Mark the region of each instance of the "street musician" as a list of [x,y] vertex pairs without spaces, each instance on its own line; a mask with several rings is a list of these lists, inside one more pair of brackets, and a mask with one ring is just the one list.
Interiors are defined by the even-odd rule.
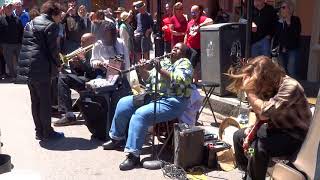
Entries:
[[[54,126],[64,126],[74,124],[76,121],[76,117],[72,111],[72,107],[71,94],[70,88],[80,91],[86,89],[86,81],[97,78],[105,78],[105,74],[104,65],[109,63],[109,59],[113,58],[120,55],[124,57],[124,61],[125,67],[129,68],[129,59],[128,50],[121,39],[117,38],[117,33],[116,28],[114,24],[107,21],[102,21],[97,32],[97,39],[99,43],[89,42],[92,44],[94,43],[91,55],[90,62],[90,66],[94,69],[94,73],[92,77],[85,80],[81,80],[78,78],[73,78],[76,76],[71,74],[65,75],[60,76],[58,82],[58,99],[59,111],[66,114],[62,118],[54,122]],[[74,62],[70,64],[75,64]]]
[[[266,173],[269,161],[271,157],[284,157],[289,160],[294,157],[301,147],[309,128],[311,117],[311,112],[302,86],[294,79],[286,75],[284,70],[277,64],[273,62],[269,57],[263,56],[258,56],[250,61],[242,67],[239,73],[230,73],[229,75],[233,81],[228,88],[235,92],[244,91],[247,95],[248,101],[256,115],[258,121],[254,127],[245,129],[241,129],[236,132],[233,137],[236,162],[239,169],[247,172],[243,179],[264,180]],[[262,120],[268,122],[257,129],[257,125]],[[246,151],[246,144],[250,136],[249,145],[250,152]],[[256,136],[252,138],[249,134],[256,133]],[[252,132],[255,128],[258,132]]]
[[[98,40],[101,40],[102,44],[98,44],[93,47],[91,60],[90,60],[92,67],[98,69],[103,67],[103,64],[108,64],[110,59],[114,58],[119,55],[123,57],[124,61],[124,68],[129,70],[130,64],[128,49],[121,38],[117,38],[117,32],[115,24],[108,21],[102,21],[99,28],[98,33],[97,31]],[[128,74],[127,77],[129,79]]]
[[68,57],[72,59],[68,63],[70,67],[71,73],[60,73],[58,77],[58,106],[59,112],[65,115],[60,119],[54,122],[54,126],[60,126],[73,124],[77,120],[72,110],[71,89],[75,90],[80,91],[85,89],[85,83],[90,80],[96,78],[96,74],[95,70],[91,67],[90,63],[91,55],[91,51],[87,52],[81,50],[85,48],[96,42],[96,38],[92,33],[87,33],[82,35],[81,40],[81,48],[77,50],[76,49],[77,53],[72,57]]
[[[187,56],[187,48],[185,44],[179,43],[173,47],[171,57],[157,63],[158,65],[150,71],[147,71],[143,65],[139,71],[143,79],[152,86],[156,87],[155,80],[155,70],[159,71],[159,92],[164,92],[163,96],[157,100],[156,123],[169,121],[180,116],[186,109],[191,92],[192,75],[193,71],[192,66]],[[140,155],[147,131],[148,127],[153,125],[154,103],[149,97],[137,95],[139,96],[126,96],[120,99],[117,105],[109,134],[111,140],[103,144],[103,148],[106,150],[118,149],[125,141],[127,127],[129,126],[127,139],[124,152],[128,153],[127,158],[119,166],[120,170],[129,170],[135,168],[140,162]]]

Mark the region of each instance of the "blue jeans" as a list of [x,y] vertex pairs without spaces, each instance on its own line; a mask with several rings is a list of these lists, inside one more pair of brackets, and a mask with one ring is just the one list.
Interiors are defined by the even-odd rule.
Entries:
[[[134,107],[133,102],[133,96],[127,96],[120,99],[117,105],[115,113],[109,133],[110,138],[116,140],[121,140],[125,139],[126,131],[129,123],[128,135],[124,152],[132,153],[136,156],[140,155],[142,147],[144,143],[147,132],[149,126],[153,125],[154,117],[154,102],[151,102],[138,108]],[[157,116],[156,123],[170,121],[179,116],[183,113],[187,106],[188,102],[188,98],[170,97],[165,97],[157,101]]]
[[294,50],[289,50],[286,52],[281,52],[279,53],[279,57],[280,63],[285,70],[286,70],[287,74],[293,78],[297,78],[297,69],[298,61],[300,56],[299,49],[292,49]]
[[270,39],[266,37],[264,37],[264,38],[258,41],[253,44],[252,43],[251,52],[251,57],[255,57],[257,56],[264,55],[270,57],[271,55],[271,48]]

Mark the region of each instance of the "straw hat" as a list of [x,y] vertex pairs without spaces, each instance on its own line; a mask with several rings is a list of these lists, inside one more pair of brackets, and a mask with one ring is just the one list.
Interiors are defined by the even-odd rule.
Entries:
[[120,18],[121,21],[126,21],[130,15],[130,13],[125,11],[121,13]]
[[137,1],[133,3],[133,5],[135,8],[137,10],[145,6],[145,3],[142,1]]

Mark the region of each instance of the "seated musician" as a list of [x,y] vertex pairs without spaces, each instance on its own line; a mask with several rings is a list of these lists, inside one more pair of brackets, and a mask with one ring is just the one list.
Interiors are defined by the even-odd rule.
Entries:
[[[142,147],[144,143],[148,127],[153,125],[154,117],[154,101],[144,99],[144,104],[138,105],[134,102],[135,96],[127,96],[122,98],[121,98],[117,105],[115,113],[109,133],[111,140],[103,144],[103,148],[106,150],[116,149],[123,145],[125,140],[127,127],[129,128],[124,152],[128,153],[127,157],[119,166],[120,170],[129,170],[135,168],[140,162],[140,155]],[[156,123],[169,121],[175,119],[183,113],[187,106],[188,100],[191,94],[192,75],[193,71],[191,63],[186,57],[186,53],[187,49],[186,45],[182,43],[178,43],[173,48],[171,58],[167,58],[158,63],[157,70],[159,73],[159,84],[160,92],[165,93],[157,100]],[[150,71],[147,71],[147,66],[138,69],[143,80],[147,81],[147,83],[153,83],[152,88],[154,87],[156,69],[155,68]]]
[[111,22],[103,20],[100,25],[97,34],[99,40],[101,40],[102,44],[98,44],[94,46],[92,52],[91,65],[95,68],[101,68],[104,64],[108,64],[109,59],[113,58],[117,56],[122,56],[124,60],[124,68],[129,70],[130,64],[128,49],[121,38],[117,38],[117,30],[115,24]]
[[[101,40],[102,44],[96,43],[94,44],[90,61],[90,65],[94,68],[97,77],[92,78],[100,78],[104,77],[104,73],[101,69],[101,66],[108,63],[108,59],[113,58],[120,55],[124,57],[125,67],[129,68],[129,59],[128,50],[121,39],[117,38],[117,33],[116,28],[114,24],[107,21],[102,21],[97,33],[97,39]],[[72,111],[71,97],[70,93],[70,88],[77,90],[85,90],[85,80],[80,83],[79,79],[74,79],[70,78],[71,74],[66,76],[70,76],[66,78],[65,77],[59,78],[58,86],[60,87],[58,93],[59,99],[58,104],[59,102],[59,111],[65,112],[66,114],[64,117],[54,123],[55,126],[60,126],[73,124],[76,119],[74,114]],[[75,86],[70,85],[75,83]]]
[[[76,122],[76,118],[72,110],[71,89],[75,90],[80,91],[85,89],[85,83],[90,80],[96,78],[96,74],[94,70],[90,64],[91,52],[86,53],[80,51],[78,55],[71,60],[69,62],[71,73],[60,73],[58,77],[58,107],[60,112],[66,114],[62,118],[54,122],[54,126],[59,126],[68,125],[72,124]],[[85,33],[81,38],[81,47],[83,48],[95,43],[96,39],[94,35],[90,33]]]
[[[302,87],[296,80],[286,75],[284,70],[277,64],[273,63],[269,57],[263,56],[259,56],[249,61],[237,74],[230,73],[230,77],[234,80],[228,87],[235,92],[244,91],[247,95],[248,101],[257,117],[257,121],[254,127],[238,130],[233,136],[235,155],[237,165],[240,170],[246,171],[245,179],[264,180],[266,173],[269,161],[271,157],[284,157],[290,160],[300,149],[309,128],[311,117],[311,112],[309,108],[307,100]],[[255,131],[254,130],[258,123],[263,121],[267,122]],[[246,146],[246,142],[250,142],[247,150]],[[255,136],[251,136],[255,133]]]

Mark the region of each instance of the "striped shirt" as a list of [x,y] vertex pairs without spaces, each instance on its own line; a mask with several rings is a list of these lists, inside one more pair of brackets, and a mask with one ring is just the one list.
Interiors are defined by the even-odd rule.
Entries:
[[302,140],[304,139],[306,135],[309,128],[310,122],[312,117],[309,105],[302,86],[294,79],[288,76],[285,76],[276,95],[263,103],[262,110],[262,115],[270,118],[271,122],[271,127],[278,129],[288,134],[297,139]]

